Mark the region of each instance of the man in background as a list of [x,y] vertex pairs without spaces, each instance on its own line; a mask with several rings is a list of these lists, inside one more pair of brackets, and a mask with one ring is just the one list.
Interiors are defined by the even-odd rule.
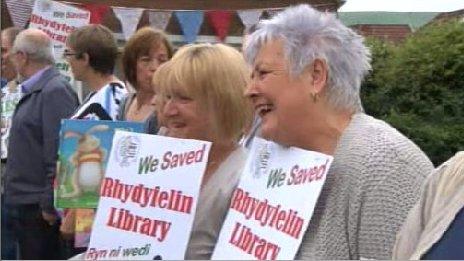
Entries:
[[2,260],[9,259],[7,260],[16,259],[16,239],[12,230],[11,222],[7,219],[7,210],[4,203],[3,193],[4,175],[7,158],[7,144],[9,131],[11,124],[11,119],[14,109],[20,98],[21,94],[18,87],[16,71],[9,57],[10,51],[13,45],[14,40],[21,30],[20,28],[10,27],[1,31],[1,80],[1,125],[1,197],[1,256]]
[[78,106],[78,98],[67,81],[54,67],[53,46],[51,40],[43,31],[36,29],[27,29],[18,34],[11,50],[10,57],[17,72],[24,81],[21,82],[22,96],[17,105],[13,115],[9,138],[8,157],[6,168],[5,201],[13,226],[14,231],[18,239],[19,259],[62,259],[59,237],[59,229],[60,221],[53,203],[53,181],[55,176],[60,124],[61,120],[69,117]]

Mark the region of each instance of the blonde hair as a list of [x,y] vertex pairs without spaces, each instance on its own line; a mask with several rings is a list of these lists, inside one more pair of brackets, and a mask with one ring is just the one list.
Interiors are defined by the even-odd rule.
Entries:
[[213,127],[214,139],[220,139],[227,140],[240,138],[246,127],[250,125],[252,118],[251,104],[244,96],[248,78],[248,69],[242,55],[236,50],[231,47],[221,44],[196,44],[186,46],[178,50],[172,59],[159,67],[153,77],[153,84],[156,89],[158,99],[157,104],[159,110],[165,105],[167,96],[172,95],[175,88],[182,88],[188,96],[195,100],[207,112]]

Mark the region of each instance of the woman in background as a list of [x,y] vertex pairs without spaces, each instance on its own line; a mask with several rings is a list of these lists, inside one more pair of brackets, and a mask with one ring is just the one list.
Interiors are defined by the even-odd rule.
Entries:
[[[83,82],[91,91],[84,100],[82,104],[75,112],[71,118],[83,120],[114,120],[118,117],[120,102],[127,93],[124,83],[117,78],[114,74],[114,70],[118,54],[118,48],[116,40],[113,35],[112,31],[103,25],[93,24],[77,28],[68,35],[65,49],[63,54],[70,66],[75,79]],[[76,246],[76,213],[90,212],[92,210],[86,209],[65,209],[63,221],[60,228],[61,233],[64,240],[63,245],[64,256],[69,257],[86,250],[88,240],[85,240]],[[77,214],[79,220],[81,215]]]
[[127,91],[124,85],[114,74],[114,70],[118,53],[118,46],[112,32],[106,27],[102,25],[92,24],[75,29],[67,38],[66,47],[63,54],[70,66],[75,79],[83,82],[91,91],[87,96],[71,118],[76,119],[99,120],[116,120],[119,109],[119,105],[123,97],[126,95]]
[[239,180],[246,158],[245,150],[237,143],[243,133],[243,129],[251,123],[252,117],[250,105],[243,95],[247,83],[248,71],[242,55],[233,48],[220,44],[199,44],[181,48],[176,54],[173,59],[160,67],[154,76],[154,84],[158,92],[155,102],[162,124],[166,129],[164,134],[171,137],[203,140],[212,142],[211,148],[207,165],[203,178],[192,231],[185,256],[186,259],[210,259],[213,251],[229,205],[231,195]]
[[169,60],[173,54],[173,49],[164,32],[148,27],[144,27],[136,32],[129,40],[125,46],[122,60],[124,72],[127,80],[136,92],[128,94],[121,104],[119,115],[117,119],[123,121],[146,122],[146,131],[149,133],[156,133],[158,129],[156,118],[154,112],[154,108],[151,101],[155,93],[151,83],[154,73],[160,65]]

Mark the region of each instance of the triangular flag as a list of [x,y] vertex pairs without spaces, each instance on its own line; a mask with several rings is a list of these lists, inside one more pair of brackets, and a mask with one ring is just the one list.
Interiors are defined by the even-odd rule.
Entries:
[[222,42],[223,42],[226,37],[228,33],[232,16],[232,13],[229,11],[223,11],[216,10],[212,11],[207,11],[206,14],[210,23],[212,26],[216,34]]
[[172,13],[171,11],[149,11],[149,22],[150,26],[158,29],[165,30],[168,24],[171,17]]
[[204,18],[204,15],[202,11],[176,11],[175,14],[179,22],[183,32],[184,40],[188,43],[194,43],[197,37]]
[[104,17],[110,9],[110,7],[106,5],[98,4],[85,4],[84,7],[86,9],[89,11],[90,11],[90,24],[101,24]]
[[128,8],[112,7],[114,12],[116,16],[120,21],[122,26],[123,34],[125,38],[125,40],[128,40],[133,34],[136,30],[141,16],[144,10],[145,9],[139,8]]
[[262,10],[241,10],[237,12],[242,22],[246,29],[247,30],[252,26],[258,23],[260,18],[262,14]]
[[21,28],[25,28],[26,24],[29,20],[31,15],[34,2],[34,0],[6,0],[6,4],[8,8],[10,16],[15,27]]

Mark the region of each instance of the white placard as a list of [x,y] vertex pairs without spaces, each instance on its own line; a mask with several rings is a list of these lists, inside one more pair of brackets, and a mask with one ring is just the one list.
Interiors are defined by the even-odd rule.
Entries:
[[142,260],[165,259],[183,259],[191,231],[202,178],[205,170],[211,143],[204,141],[171,138],[159,136],[121,131],[116,131],[104,179],[101,186],[101,195],[93,228],[89,247],[85,255],[85,259],[131,259]]
[[221,231],[212,259],[229,260],[244,259],[249,260],[254,259],[269,260],[284,259],[288,260],[294,258],[307,228],[333,158],[327,155],[297,148],[286,148],[272,142],[255,137],[250,154],[238,187],[233,194],[228,214]]
[[66,44],[67,35],[72,32],[76,28],[81,27],[89,24],[90,17],[90,13],[89,11],[77,8],[70,5],[48,0],[36,0],[32,11],[29,28],[35,28],[40,29],[47,33],[52,40],[53,44],[56,68],[68,79],[72,86],[76,86],[70,67],[66,60],[63,58],[63,54]]

